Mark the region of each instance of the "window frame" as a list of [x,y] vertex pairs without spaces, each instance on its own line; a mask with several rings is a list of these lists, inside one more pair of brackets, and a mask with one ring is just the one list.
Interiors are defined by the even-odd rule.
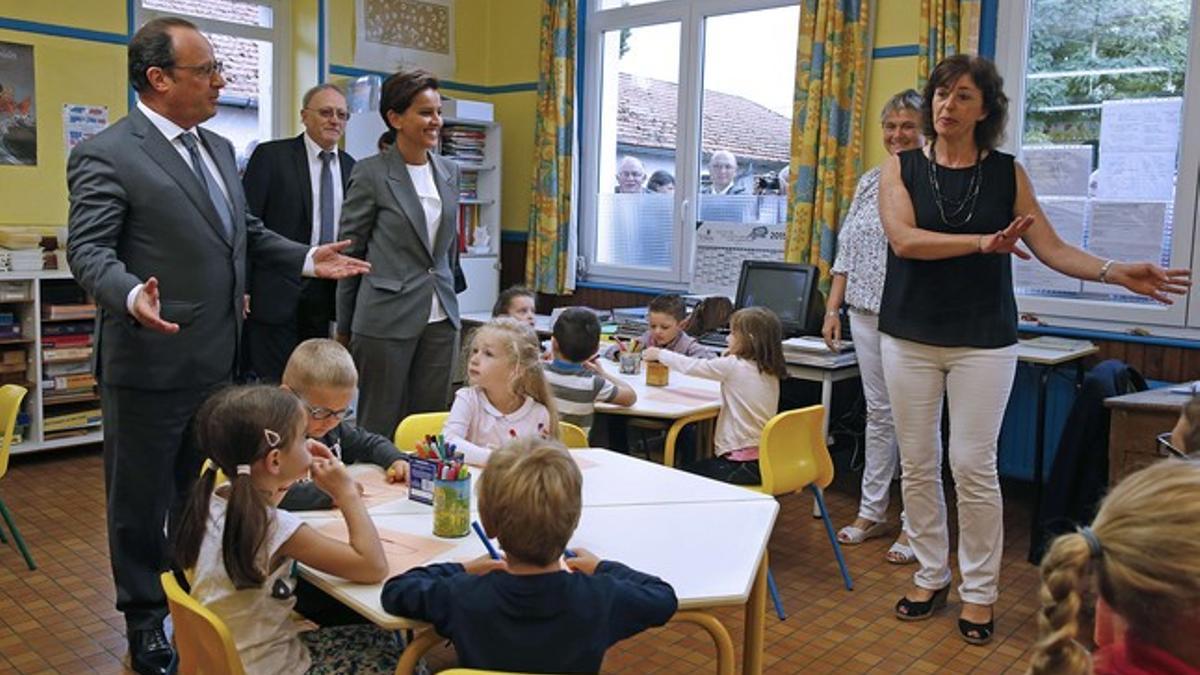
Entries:
[[[581,145],[577,244],[586,273],[580,276],[580,282],[643,286],[656,289],[687,291],[692,277],[700,170],[701,121],[705,20],[712,17],[802,4],[797,0],[660,0],[652,3],[604,9],[589,5],[585,19],[582,98],[585,103],[580,131]],[[673,22],[680,24],[680,35],[675,162],[676,185],[673,223],[674,231],[671,267],[663,270],[596,262],[600,150],[602,98],[603,39],[605,32]]]
[[[1152,329],[1155,334],[1179,337],[1200,337],[1200,291],[1196,287],[1169,307],[1073,298],[1058,298],[1017,295],[1018,312],[1035,316],[1043,323],[1061,326],[1122,332],[1136,327]],[[1189,53],[1183,94],[1182,128],[1174,207],[1170,261],[1170,266],[1190,268],[1200,259],[1200,239],[1196,236],[1200,218],[1200,125],[1187,123],[1200,115],[1200,0],[1192,0],[1189,27]],[[1028,40],[1030,0],[999,3],[997,34],[1011,37],[997,42],[995,62],[1005,80],[1005,89],[1010,101],[1008,122],[1005,128],[1005,142],[1000,149],[1018,157],[1025,118],[1025,82],[1029,47]]]
[[136,20],[138,27],[155,18],[178,16],[186,19],[196,25],[199,30],[206,33],[218,33],[236,37],[272,43],[271,96],[259,99],[270,106],[269,115],[270,129],[264,140],[271,140],[291,131],[290,124],[298,106],[284,105],[293,99],[291,44],[291,14],[290,3],[286,0],[254,0],[249,4],[268,5],[272,8],[272,24],[270,28],[248,25],[184,13],[177,13],[144,6],[143,0],[136,0]]

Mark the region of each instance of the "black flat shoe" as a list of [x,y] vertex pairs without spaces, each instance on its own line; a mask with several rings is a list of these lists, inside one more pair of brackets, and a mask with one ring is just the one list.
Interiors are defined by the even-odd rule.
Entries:
[[916,621],[928,619],[936,611],[946,606],[950,586],[948,585],[934,592],[929,600],[923,601],[913,601],[904,596],[895,606],[895,616],[901,620],[908,621]]
[[960,618],[958,621],[958,627],[961,636],[966,642],[976,645],[983,645],[988,643],[992,640],[994,631],[994,619],[990,620],[985,623],[975,623]]
[[141,675],[169,675],[175,672],[175,653],[161,628],[132,631],[129,637],[130,668]]

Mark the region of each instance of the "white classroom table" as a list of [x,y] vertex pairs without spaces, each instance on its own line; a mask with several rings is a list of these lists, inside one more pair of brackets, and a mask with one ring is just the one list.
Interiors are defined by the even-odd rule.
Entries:
[[[602,558],[618,560],[634,568],[661,577],[674,587],[681,608],[674,620],[696,623],[707,630],[717,645],[719,672],[733,674],[733,653],[728,631],[703,609],[745,604],[743,673],[761,673],[767,569],[766,547],[778,512],[778,504],[772,497],[601,449],[574,451],[596,464],[584,470],[585,500],[581,521],[568,546],[587,548]],[[300,566],[302,577],[386,630],[420,628],[425,624],[389,614],[380,605],[381,584],[357,584]],[[379,528],[432,537],[432,508],[403,500],[413,508],[403,513],[382,514],[383,504],[372,510],[372,518]],[[455,548],[427,562],[463,561],[485,554],[482,544],[475,535],[442,541],[452,542]],[[423,652],[439,638],[429,630],[407,649],[397,672],[407,672]],[[339,516],[332,511],[298,514],[316,527]]]
[[[550,315],[535,314],[534,319],[534,327],[539,336],[544,339],[549,337],[552,332],[552,323]],[[487,323],[493,318],[490,312],[472,312],[460,314],[460,318],[463,323],[474,325],[482,325]]]
[[639,373],[630,375],[620,374],[618,362],[602,357],[596,360],[607,373],[631,386],[637,395],[637,400],[633,406],[622,406],[609,403],[596,403],[595,408],[597,413],[671,420],[664,446],[664,464],[669,467],[674,465],[675,444],[679,433],[687,424],[715,418],[720,410],[720,382],[686,375],[676,370],[670,370],[668,385],[664,387],[646,386],[646,363],[643,362]]

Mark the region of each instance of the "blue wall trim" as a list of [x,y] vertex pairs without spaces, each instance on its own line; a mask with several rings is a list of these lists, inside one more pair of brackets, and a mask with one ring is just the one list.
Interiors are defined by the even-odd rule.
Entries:
[[[445,79],[440,80],[442,88],[488,95],[530,91],[537,92],[538,82],[523,82],[492,86],[458,82]],[[329,69],[330,74],[354,77],[359,77],[367,75],[377,75],[383,78],[389,77],[392,73],[365,69],[346,65],[330,64]]]
[[1189,349],[1200,349],[1200,341],[1176,338],[1134,335],[1130,334],[1095,330],[1063,327],[1045,326],[1021,323],[1018,330],[1023,333],[1060,336],[1064,337],[1122,342],[1167,347],[1175,347]]
[[527,243],[529,236],[529,232],[525,231],[501,230],[501,241],[504,243]]
[[326,27],[327,13],[326,0],[318,0],[318,81],[323,82],[326,78]]
[[[136,27],[136,13],[135,0],[127,0],[126,4],[127,22],[127,40],[132,38]],[[127,84],[127,111],[131,111],[136,106],[136,94],[131,85]]]
[[681,292],[665,289],[619,284],[590,281],[580,281],[575,285],[579,288],[584,288],[622,292],[627,292],[652,295],[658,295],[666,293],[677,293]]
[[998,0],[983,0],[980,13],[980,29],[979,54],[990,59],[995,59],[998,24]]
[[92,30],[0,17],[0,29],[34,33],[49,36],[83,40],[125,46],[130,35]]
[[917,56],[919,49],[918,45],[913,44],[907,45],[898,45],[875,48],[872,52],[872,59],[880,59]]

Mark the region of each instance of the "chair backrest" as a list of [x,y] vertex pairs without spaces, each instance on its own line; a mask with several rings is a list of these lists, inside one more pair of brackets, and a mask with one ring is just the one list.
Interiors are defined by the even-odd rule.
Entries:
[[773,495],[781,495],[797,491],[813,483],[824,489],[833,481],[834,470],[823,433],[823,422],[825,411],[821,404],[807,407],[779,413],[768,422],[762,433],[759,449],[760,467],[763,491]]
[[409,415],[398,424],[394,434],[394,443],[399,450],[406,452],[410,452],[414,450],[418,442],[422,441],[428,435],[436,435],[441,433],[449,412],[429,412]]
[[3,436],[0,442],[0,479],[6,474],[15,424],[19,413],[20,404],[27,392],[26,388],[12,384],[7,384],[0,387],[0,428],[3,432]]
[[590,443],[587,435],[582,428],[569,422],[559,421],[560,435],[560,441],[567,447],[572,449],[585,448],[590,447]]
[[174,633],[178,654],[178,672],[182,675],[202,674],[207,675],[246,675],[233,639],[228,629],[218,617],[182,589],[171,570],[159,575],[165,593],[174,628]]
[[228,482],[228,478],[220,468],[215,466],[215,464],[211,458],[206,458],[201,467],[200,471],[200,475],[203,476],[205,472],[211,467],[216,468],[216,475],[214,483],[214,486],[218,486],[224,483]]

